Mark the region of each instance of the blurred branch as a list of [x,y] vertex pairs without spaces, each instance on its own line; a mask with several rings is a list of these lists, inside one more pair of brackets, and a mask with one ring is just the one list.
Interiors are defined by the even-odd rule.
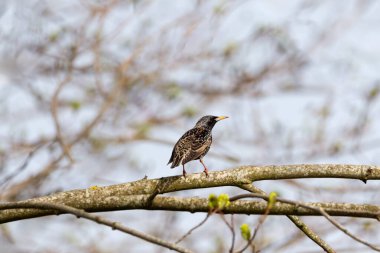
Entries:
[[66,75],[64,79],[60,82],[55,90],[54,94],[53,94],[50,106],[51,110],[51,114],[53,119],[56,131],[56,139],[60,145],[65,156],[72,162],[74,161],[72,157],[70,152],[70,148],[68,146],[65,142],[62,133],[61,124],[60,126],[58,115],[58,99],[59,95],[66,84],[67,84],[72,80],[73,64],[74,61],[77,55],[77,47],[73,46],[70,51],[70,55],[68,61],[68,67]]
[[37,151],[46,144],[44,143],[40,143],[35,146],[32,151],[30,151],[28,155],[24,161],[21,166],[14,170],[14,172],[0,180],[0,189],[5,186],[5,184],[11,180],[20,173],[28,166],[29,162]]
[[[168,145],[171,147],[175,144],[175,140],[171,141],[163,138],[149,136],[140,134],[138,132],[130,136],[122,135],[114,137],[94,137],[98,140],[103,143],[118,144],[124,144],[128,142],[141,141],[147,141],[151,143],[155,143],[164,145]],[[218,153],[211,151],[208,153],[208,157],[212,157],[235,163],[239,162],[239,158],[233,155],[225,153],[221,153],[221,152]],[[161,124],[161,122],[153,122],[156,124]],[[168,119],[168,121],[170,120],[172,119]]]
[[58,157],[56,158],[51,161],[40,171],[36,174],[18,183],[13,185],[6,190],[5,192],[1,192],[0,195],[0,199],[5,200],[13,200],[18,196],[20,192],[22,192],[29,187],[33,186],[34,187],[51,174],[51,172],[55,170],[56,169],[59,162],[64,158],[64,154],[63,153]]
[[98,124],[105,114],[114,101],[114,100],[117,96],[122,86],[122,82],[118,82],[118,83],[114,85],[110,93],[101,106],[95,117],[85,126],[83,128],[77,135],[75,138],[69,145],[71,147],[82,139],[88,136],[96,125]]

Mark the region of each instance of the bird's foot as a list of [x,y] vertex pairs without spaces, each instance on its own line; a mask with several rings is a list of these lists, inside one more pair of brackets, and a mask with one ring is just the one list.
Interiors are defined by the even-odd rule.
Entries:
[[183,170],[183,177],[185,177],[185,179],[187,174],[185,170]]
[[203,173],[204,172],[207,178],[208,176],[209,178],[208,170],[205,166]]

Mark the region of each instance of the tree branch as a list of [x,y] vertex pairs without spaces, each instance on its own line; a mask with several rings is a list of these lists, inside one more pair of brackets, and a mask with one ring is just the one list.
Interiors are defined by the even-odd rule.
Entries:
[[57,214],[64,213],[69,213],[74,215],[79,218],[80,217],[111,227],[113,230],[117,230],[131,235],[152,243],[158,245],[162,246],[169,249],[184,253],[191,253],[191,251],[187,249],[181,247],[173,243],[168,242],[159,238],[141,232],[131,228],[125,226],[121,224],[97,215],[91,214],[82,210],[71,207],[65,205],[53,203],[33,202],[19,202],[17,203],[0,203],[1,209],[10,208],[35,208],[38,210],[47,210],[53,212]]
[[[276,201],[283,203],[286,203],[291,204],[297,207],[298,206],[309,209],[310,210],[317,211],[336,227],[343,232],[353,239],[367,246],[376,251],[380,251],[380,247],[378,247],[374,245],[363,240],[349,232],[344,226],[339,223],[334,219],[325,211],[323,207],[320,206],[318,207],[303,203],[303,202],[289,200],[281,198],[277,198]],[[265,195],[261,194],[258,194],[252,193],[250,194],[243,194],[232,197],[230,199],[231,202],[244,198],[259,198],[264,199],[269,202],[269,197]]]
[[[305,235],[313,241],[325,251],[325,252],[330,253],[335,253],[334,249],[329,245],[317,234],[303,221],[298,217],[294,215],[287,215],[287,218],[295,224]],[[267,195],[264,191],[256,187],[252,184],[246,184],[241,186],[241,188],[246,190],[252,193],[257,193],[263,195]]]
[[[259,180],[300,178],[350,178],[362,180],[371,180],[380,179],[380,168],[375,166],[355,165],[290,165],[288,166],[244,166],[229,170],[210,172],[210,176],[206,177],[202,174],[195,174],[189,175],[185,178],[181,176],[168,177],[159,179],[144,179],[129,183],[62,192],[24,201],[28,202],[41,202],[58,203],[92,212],[137,209],[201,212],[209,212],[208,200],[195,197],[191,198],[169,197],[154,195],[183,190],[225,186],[239,186]],[[375,205],[340,203],[306,203],[313,206],[321,207],[332,216],[345,216],[373,218],[377,219],[380,207]],[[0,223],[54,214],[50,211],[31,209],[0,210]],[[225,209],[223,213],[263,214],[267,203],[260,201],[237,201]],[[282,203],[272,209],[270,215],[322,215],[318,212],[288,204]]]
[[[94,200],[90,196],[87,203],[75,203],[75,197],[62,204],[82,209],[88,212],[95,212],[138,209],[153,210],[182,211],[195,212],[209,212],[208,199],[195,197],[179,197],[157,196],[148,206],[149,200],[149,195],[137,195],[133,196],[107,197],[105,199],[97,198]],[[363,204],[335,203],[324,203],[320,202],[312,203],[301,203],[314,207],[321,207],[332,216],[341,216],[370,218],[377,219],[380,212],[380,206]],[[0,220],[0,224],[13,221],[56,214],[55,212],[47,210],[29,209],[14,209],[4,210],[4,205],[11,204],[8,202],[0,203]],[[264,214],[266,207],[266,202],[262,201],[240,200],[230,204],[230,206],[223,209],[223,213],[228,214]],[[309,216],[320,216],[320,211],[310,210],[300,206],[295,206],[291,204],[280,203],[271,209],[270,215],[286,215]],[[37,198],[26,201],[17,203],[36,203],[43,202],[42,198]],[[46,203],[63,203],[58,199],[51,199]]]

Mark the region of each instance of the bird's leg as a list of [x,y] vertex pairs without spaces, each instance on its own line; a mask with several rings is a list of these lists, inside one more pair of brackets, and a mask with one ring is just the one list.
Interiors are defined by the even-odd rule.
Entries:
[[200,159],[200,161],[202,164],[204,168],[204,171],[202,171],[206,174],[207,178],[209,176],[207,167],[205,165],[202,159]]
[[183,168],[183,176],[186,177],[187,173],[186,173],[184,164],[182,164]]

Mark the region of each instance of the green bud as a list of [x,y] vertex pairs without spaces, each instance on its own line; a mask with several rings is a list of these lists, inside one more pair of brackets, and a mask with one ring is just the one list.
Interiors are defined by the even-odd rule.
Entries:
[[145,138],[148,134],[151,129],[151,124],[148,122],[143,122],[145,123],[141,123],[137,125],[136,126],[136,137],[139,138]]
[[210,209],[214,209],[218,207],[218,200],[215,194],[210,194],[208,200],[208,205]]
[[166,86],[166,96],[171,100],[178,98],[181,94],[182,91],[180,86],[178,84],[174,83],[171,83]]
[[187,117],[192,117],[196,115],[197,111],[194,107],[188,106],[189,107],[185,107],[183,110],[182,114]]
[[94,137],[90,137],[89,140],[90,143],[92,148],[95,151],[99,151],[97,152],[104,150],[105,147],[106,149],[107,144],[106,142],[100,139]]
[[272,192],[269,194],[268,207],[270,210],[274,205],[276,202],[277,194],[276,192]]
[[380,86],[376,86],[372,88],[368,94],[368,99],[371,100],[375,99],[378,95],[380,90],[379,87]]
[[241,225],[240,228],[241,234],[244,239],[248,241],[250,239],[251,235],[251,230],[248,225],[248,224],[245,223]]
[[60,34],[60,31],[58,31],[51,33],[49,36],[49,41],[52,42],[56,42]]
[[218,203],[218,207],[219,209],[223,209],[224,207],[228,207],[230,205],[229,196],[228,194],[220,194],[218,197],[217,201]]
[[70,104],[71,109],[75,111],[79,110],[81,106],[81,103],[78,101],[71,101]]
[[236,43],[232,42],[228,44],[227,44],[223,51],[223,55],[226,57],[230,57],[232,55],[237,51],[238,45]]

